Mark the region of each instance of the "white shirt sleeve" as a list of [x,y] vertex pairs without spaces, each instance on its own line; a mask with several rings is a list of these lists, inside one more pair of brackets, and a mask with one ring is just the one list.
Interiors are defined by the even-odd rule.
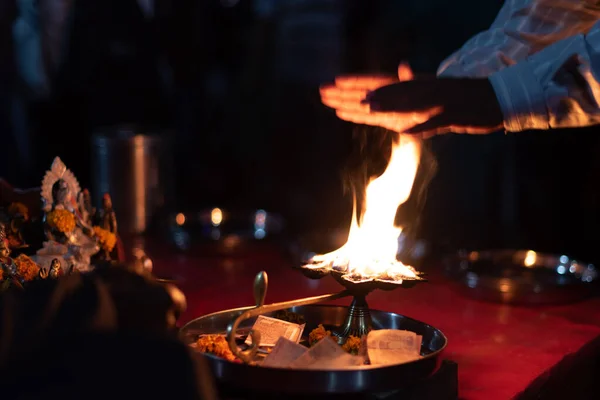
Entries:
[[478,34],[466,42],[463,47],[446,59],[438,68],[438,76],[467,77],[486,77],[504,68],[512,65],[556,42],[580,33],[587,33],[596,21],[600,20],[600,1],[596,0],[507,0],[489,30]]
[[516,132],[525,130],[590,126],[600,123],[600,0],[508,0],[489,30],[474,37],[440,66],[438,76],[471,77],[489,77],[497,96],[505,119],[504,124],[507,131]]
[[511,67],[502,70],[489,77],[495,91],[505,118],[505,128],[509,131],[516,132],[529,129],[541,129],[591,126],[600,123],[600,20],[587,35],[579,34],[556,43]]

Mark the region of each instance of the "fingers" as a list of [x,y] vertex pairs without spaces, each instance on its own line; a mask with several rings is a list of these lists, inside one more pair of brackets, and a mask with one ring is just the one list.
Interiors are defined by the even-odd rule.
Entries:
[[367,112],[371,109],[368,104],[363,104],[362,101],[367,94],[367,90],[341,90],[336,87],[328,86],[330,87],[324,87],[320,89],[321,97],[323,104],[327,106],[338,110],[355,111]]
[[422,121],[426,117],[422,115],[394,113],[379,113],[341,110],[337,110],[336,114],[339,118],[352,123],[375,126],[381,127],[398,132],[403,132],[407,129],[412,127]]
[[320,87],[320,94],[322,98],[329,98],[333,97],[340,98],[347,100],[352,100],[359,101],[363,100],[368,91],[367,89],[343,89],[337,86],[331,85],[325,85]]
[[398,77],[401,83],[402,82],[412,80],[414,79],[414,75],[412,71],[412,70],[407,62],[403,62],[399,64],[397,72],[398,73]]
[[373,90],[382,86],[390,84],[395,82],[398,80],[392,76],[341,76],[335,78],[335,86],[341,89],[348,90],[353,90],[355,89],[368,91]]
[[361,104],[368,92],[382,86],[390,84],[398,80],[392,76],[341,76],[336,78],[334,85],[325,85],[320,88],[320,93],[322,101],[326,106],[336,109],[341,109],[349,111],[359,111],[368,112],[369,106],[365,104]]
[[[409,104],[417,96],[422,87],[411,82],[397,83],[396,78],[377,76],[347,76],[336,78],[335,85],[325,85],[320,88],[320,93],[323,104],[336,110],[337,116],[341,119],[354,123],[381,127],[398,132],[402,132],[415,126],[424,123],[433,116],[441,113],[441,108],[428,106],[417,110]],[[401,63],[398,68],[398,78],[405,81],[413,79],[413,73],[407,63]],[[394,106],[399,97],[405,108],[405,112],[400,111]]]
[[346,121],[351,122],[358,124],[362,124],[375,126],[379,126],[381,120],[381,116],[375,113],[363,112],[357,112],[349,110],[337,110],[336,113],[337,117],[341,119]]

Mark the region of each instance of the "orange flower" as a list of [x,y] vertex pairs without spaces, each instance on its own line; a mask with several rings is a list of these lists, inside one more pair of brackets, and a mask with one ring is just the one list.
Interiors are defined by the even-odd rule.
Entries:
[[40,268],[31,258],[23,254],[22,254],[14,259],[15,264],[17,267],[17,273],[26,281],[31,281],[37,278],[39,274]]
[[47,214],[47,221],[50,226],[54,228],[63,233],[70,233],[75,229],[76,223],[74,214],[66,210],[62,209],[57,209],[52,211]]
[[351,335],[350,335],[342,347],[345,351],[354,355],[358,355],[360,351],[361,345],[361,339],[355,336]]
[[111,253],[116,244],[117,239],[115,234],[109,231],[98,226],[94,226],[94,231],[99,240],[101,245],[103,249]]
[[199,338],[196,343],[196,346],[198,350],[204,353],[208,353],[216,355],[218,357],[231,361],[235,361],[235,355],[231,351],[229,347],[228,343],[224,336],[220,335],[207,335]]
[[326,337],[326,336],[330,336],[331,338],[332,334],[331,331],[326,330],[322,324],[319,324],[317,328],[310,332],[309,337],[309,345],[312,346],[322,339]]
[[4,272],[3,268],[0,267],[0,283],[3,279]]

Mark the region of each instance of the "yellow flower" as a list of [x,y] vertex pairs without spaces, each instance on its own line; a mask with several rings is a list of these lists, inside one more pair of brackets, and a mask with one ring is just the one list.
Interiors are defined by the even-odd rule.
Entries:
[[355,336],[350,335],[342,347],[346,352],[356,355],[358,355],[359,352],[361,347],[361,339]]
[[14,259],[15,264],[17,267],[17,271],[18,275],[22,277],[26,281],[31,281],[37,278],[39,274],[40,268],[31,258],[26,255],[22,254]]
[[196,343],[196,346],[198,350],[204,353],[208,353],[216,355],[218,357],[231,361],[235,361],[235,355],[231,351],[229,347],[228,343],[224,336],[220,335],[207,335],[199,338]]
[[14,202],[9,205],[8,209],[8,213],[12,216],[19,214],[22,215],[27,221],[29,218],[29,211],[27,207],[22,203],[18,202]]
[[63,233],[70,233],[75,229],[76,223],[74,214],[66,210],[62,209],[57,209],[48,213],[47,217],[47,221],[50,226],[54,228]]
[[103,249],[111,253],[116,244],[117,239],[115,234],[109,231],[98,226],[94,226],[94,231],[99,240],[101,245]]
[[332,335],[331,331],[326,330],[322,324],[319,324],[317,328],[310,332],[309,337],[309,345],[312,346],[316,344],[319,341],[327,336],[332,336]]

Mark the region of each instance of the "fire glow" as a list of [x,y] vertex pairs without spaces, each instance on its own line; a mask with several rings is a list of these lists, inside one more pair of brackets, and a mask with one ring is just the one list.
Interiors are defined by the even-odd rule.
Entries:
[[347,241],[342,247],[330,253],[313,256],[303,268],[334,271],[343,274],[342,278],[355,282],[362,282],[374,280],[391,281],[398,284],[405,280],[420,279],[414,268],[397,261],[398,240],[403,228],[395,226],[395,217],[399,206],[407,201],[413,185],[419,164],[421,152],[421,139],[412,136],[400,134],[393,144],[390,160],[383,174],[371,180],[366,188],[364,212],[359,224],[355,200],[350,230]]

